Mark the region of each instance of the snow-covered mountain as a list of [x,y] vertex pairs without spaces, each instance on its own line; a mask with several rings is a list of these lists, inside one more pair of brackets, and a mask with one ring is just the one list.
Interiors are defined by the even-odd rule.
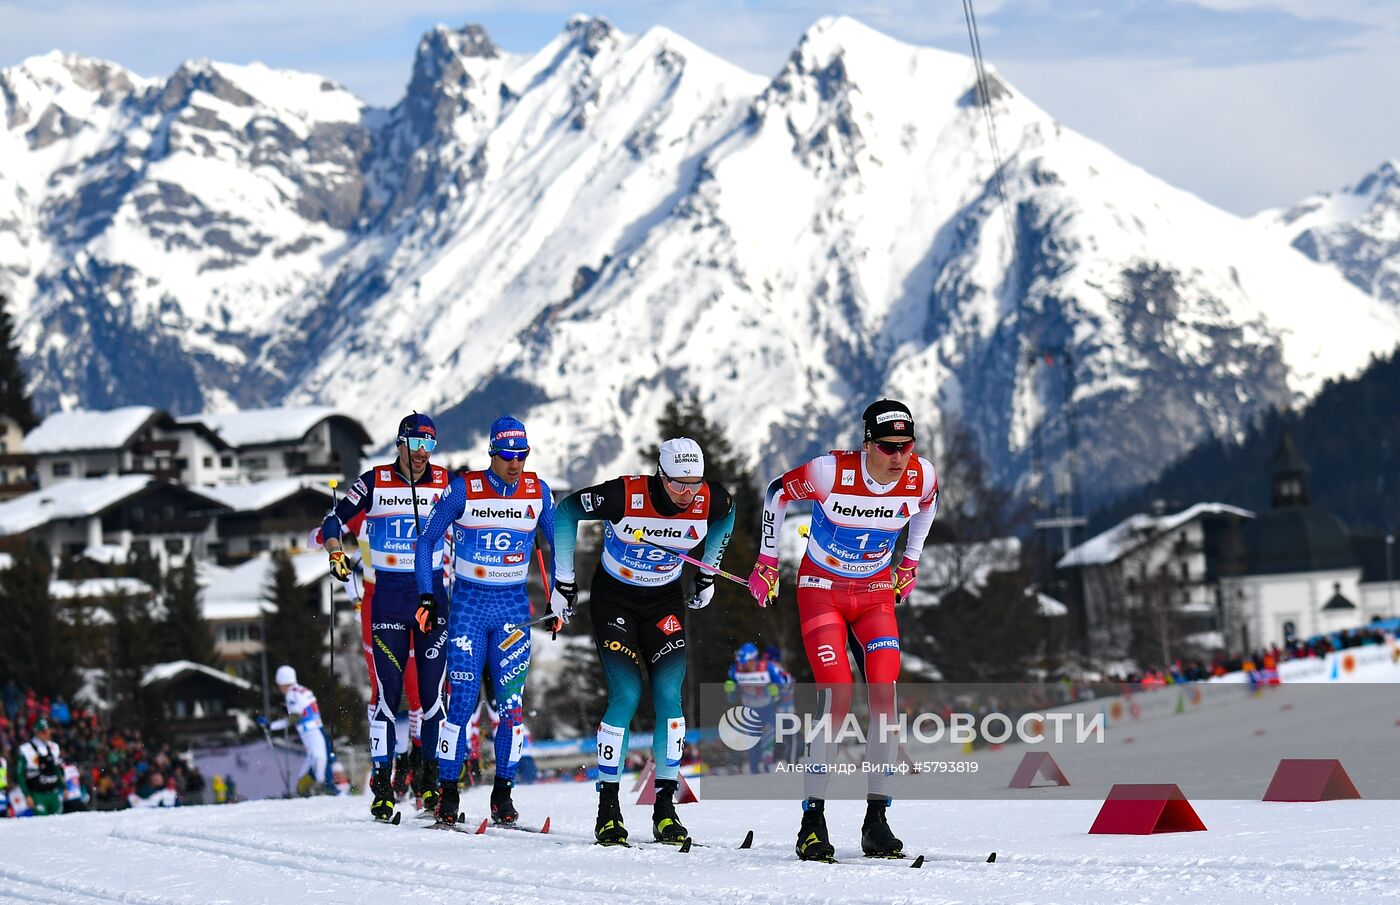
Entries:
[[1295,205],[1263,212],[1255,219],[1312,259],[1333,266],[1362,291],[1400,309],[1400,161],[1388,160],[1354,184],[1337,191],[1316,194]]
[[1234,217],[1164,183],[1065,128],[994,76],[991,97],[1010,212],[999,206],[986,123],[969,57],[898,43],[848,18],[821,19],[802,38],[782,71],[769,81],[737,69],[663,28],[627,36],[600,19],[577,18],[535,55],[501,52],[480,28],[436,29],[422,38],[404,99],[391,110],[372,109],[320,77],[213,63],[188,63],[167,81],[144,80],[110,64],[53,54],[1,72],[0,287],[12,293],[40,407],[146,402],[181,412],[241,404],[333,402],[357,411],[383,437],[408,407],[434,412],[450,447],[479,446],[486,423],[507,409],[528,421],[540,472],[574,484],[633,467],[667,399],[693,390],[763,476],[818,450],[855,442],[859,408],[882,392],[905,397],[933,430],[949,416],[973,426],[1002,478],[1023,476],[1036,444],[1051,461],[1063,457],[1065,377],[1070,377],[1086,489],[1095,494],[1145,479],[1207,432],[1236,432],[1256,410],[1298,399],[1400,341],[1398,313],[1256,224]]

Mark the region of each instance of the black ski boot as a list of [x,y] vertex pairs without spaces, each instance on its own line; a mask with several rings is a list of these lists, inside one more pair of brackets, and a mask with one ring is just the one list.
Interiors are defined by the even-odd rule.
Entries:
[[652,818],[653,834],[656,841],[679,846],[689,838],[686,828],[679,822],[674,805],[674,798],[679,786],[677,780],[657,780],[655,786],[655,799]]
[[866,814],[862,827],[861,843],[863,852],[867,857],[886,858],[903,858],[903,845],[901,840],[894,836],[886,820],[886,811],[891,803],[890,799],[868,801]]
[[372,774],[370,782],[372,795],[371,814],[377,820],[386,822],[391,821],[395,813],[395,801],[391,783],[390,768],[388,764],[381,766],[376,766]]
[[595,838],[598,844],[610,846],[626,846],[627,832],[624,826],[619,800],[619,784],[599,781],[595,787],[599,793],[598,815],[595,825]]
[[455,826],[458,820],[460,803],[458,781],[441,780],[437,800],[436,823],[450,827]]
[[803,815],[796,846],[796,854],[801,860],[808,861],[834,862],[835,849],[830,843],[824,815],[824,799],[808,798],[803,803]]
[[439,788],[438,772],[439,764],[435,758],[423,758],[415,770],[415,784],[420,804],[423,809],[434,811],[438,802]]
[[491,820],[497,824],[512,825],[518,821],[518,812],[513,804],[511,797],[511,790],[513,786],[513,781],[498,776],[494,779],[494,784],[490,799]]
[[416,771],[414,762],[417,749],[410,744],[409,750],[395,758],[393,766],[392,791],[397,800],[402,800],[409,790],[413,775]]

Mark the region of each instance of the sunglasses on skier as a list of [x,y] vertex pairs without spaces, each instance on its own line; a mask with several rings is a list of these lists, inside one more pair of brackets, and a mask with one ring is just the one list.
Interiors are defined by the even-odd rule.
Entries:
[[875,446],[884,454],[888,456],[893,456],[901,454],[912,448],[914,440],[901,441],[903,442],[881,441],[875,442]]
[[668,486],[677,493],[697,492],[704,483],[704,478],[696,478],[690,481],[683,481],[672,478],[663,471],[661,475]]
[[494,455],[506,461],[524,461],[528,456],[531,450],[527,449],[517,450],[503,449],[495,451]]
[[410,452],[425,451],[429,453],[433,452],[437,444],[436,440],[432,438],[420,437],[407,437],[402,439],[402,443],[407,447]]

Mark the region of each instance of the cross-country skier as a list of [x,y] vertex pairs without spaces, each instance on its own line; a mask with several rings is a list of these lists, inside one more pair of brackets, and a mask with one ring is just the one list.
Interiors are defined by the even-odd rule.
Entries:
[[[797,597],[805,650],[835,727],[840,725],[849,708],[852,676],[847,656],[847,633],[858,643],[854,651],[867,683],[873,722],[894,714],[894,687],[901,665],[895,603],[914,589],[920,553],[936,513],[939,485],[933,465],[914,453],[915,426],[907,405],[883,398],[864,410],[864,445],[860,451],[834,451],[774,478],[766,492],[760,555],[749,580],[750,591],[763,606],[778,588],[778,541],[786,507],[792,501],[809,500],[814,503],[810,535],[798,573]],[[806,799],[796,849],[803,860],[830,860],[834,857],[823,814],[829,771],[817,770],[804,773]],[[903,843],[893,835],[886,820],[888,774],[871,771],[866,815],[862,829],[862,849],[869,856],[898,856]],[[893,764],[892,744],[872,725],[867,758],[873,765]],[[808,762],[818,766],[832,763],[831,742],[821,738],[811,743]],[[891,572],[894,543],[907,524],[908,536],[899,565]]]
[[[372,633],[375,580],[368,532],[364,527],[365,515],[361,512],[345,525],[346,536],[354,536],[360,552],[358,561],[352,563],[348,589],[355,602],[355,613],[361,627],[362,653],[366,664],[369,686],[366,722],[373,722],[377,710],[379,689],[374,664],[374,649]],[[413,647],[411,642],[404,671],[403,697],[408,709],[408,733],[397,733],[391,788],[400,800],[407,792],[411,778],[422,773],[421,742],[420,736],[422,711],[418,691],[416,666]],[[323,549],[321,526],[317,526],[308,536],[308,550]]]
[[761,655],[756,644],[750,640],[739,646],[723,687],[731,700],[756,711],[764,730],[759,742],[748,750],[750,773],[766,772],[771,762],[771,747],[774,740],[776,717],[780,700],[792,683],[792,679],[777,662]]
[[[449,601],[443,586],[441,541],[433,548],[430,562],[432,595],[420,599],[415,573],[415,549],[419,528],[448,486],[449,471],[429,462],[438,440],[432,418],[416,412],[401,420],[396,439],[397,459],[367,471],[356,480],[323,523],[322,530],[333,576],[345,582],[352,570],[340,542],[344,526],[361,513],[365,513],[375,585],[371,630],[374,672],[379,691],[374,717],[370,722],[372,816],[384,821],[393,817],[394,802],[390,771],[396,748],[396,714],[402,696],[410,643],[417,654],[413,660],[423,711],[421,731],[425,749],[435,752],[443,709],[444,653]],[[425,808],[434,808],[437,795],[437,761],[429,756],[424,764],[421,781],[414,780]]]
[[328,750],[318,703],[315,694],[297,681],[297,674],[292,666],[285,664],[278,667],[274,679],[280,693],[284,695],[285,705],[288,716],[269,722],[265,716],[259,716],[258,722],[270,731],[284,730],[293,719],[305,751],[305,758],[298,774],[298,789],[302,787],[301,778],[309,776],[314,784],[325,784],[327,780]]
[[[678,438],[665,441],[660,447],[657,474],[622,477],[582,489],[561,502],[557,516],[554,585],[550,609],[566,624],[577,598],[574,562],[577,523],[582,520],[604,520],[601,566],[594,574],[589,608],[593,632],[607,684],[608,705],[598,731],[599,805],[594,837],[602,844],[624,844],[627,836],[618,799],[618,785],[627,753],[629,725],[639,702],[645,663],[655,710],[656,800],[653,811],[653,835],[658,841],[680,845],[688,836],[674,809],[678,770],[684,744],[685,722],[681,707],[681,686],[685,670],[686,609],[708,606],[714,592],[714,574],[698,572],[690,600],[682,598],[680,560],[656,545],[683,553],[704,542],[703,561],[717,569],[732,532],[734,515],[730,493],[716,482],[704,480],[703,452],[694,439]],[[639,542],[636,530],[651,543]]]
[[418,539],[417,581],[425,603],[432,602],[432,576],[426,551],[440,544],[448,528],[452,529],[454,576],[446,661],[451,692],[448,713],[442,725],[437,750],[440,790],[438,822],[450,825],[458,820],[459,778],[469,740],[461,734],[477,705],[483,673],[489,662],[500,719],[495,738],[496,772],[490,805],[493,821],[513,825],[519,817],[510,795],[523,740],[523,696],[530,656],[530,612],[526,584],[537,532],[551,545],[554,526],[554,505],[549,486],[533,472],[523,471],[530,447],[523,423],[507,415],[492,423],[489,435],[490,467],[454,477]]

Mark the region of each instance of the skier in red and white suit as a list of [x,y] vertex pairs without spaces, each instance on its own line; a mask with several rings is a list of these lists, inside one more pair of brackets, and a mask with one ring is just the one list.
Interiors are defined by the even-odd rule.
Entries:
[[[868,685],[872,715],[894,714],[894,685],[900,670],[899,632],[893,607],[915,587],[919,556],[936,513],[939,483],[933,464],[914,453],[915,427],[907,406],[892,400],[879,400],[864,411],[864,442],[862,450],[835,451],[776,477],[766,492],[760,555],[749,580],[750,591],[762,606],[776,595],[778,584],[778,541],[786,508],[794,500],[814,503],[806,551],[799,568],[797,598],[805,650],[834,726],[839,726],[849,708],[853,677],[847,655],[847,637]],[[835,855],[824,825],[824,799],[830,776],[825,770],[809,768],[804,780],[806,797],[796,853],[805,860],[829,860]],[[891,834],[886,819],[888,773],[870,772],[870,790],[861,844],[866,854],[892,856],[902,851],[902,843]],[[892,764],[894,752],[878,744],[872,727],[868,755],[871,764]],[[829,742],[813,741],[808,764],[820,767],[834,759]],[[891,571],[896,540],[907,524],[908,536],[899,565]]]

